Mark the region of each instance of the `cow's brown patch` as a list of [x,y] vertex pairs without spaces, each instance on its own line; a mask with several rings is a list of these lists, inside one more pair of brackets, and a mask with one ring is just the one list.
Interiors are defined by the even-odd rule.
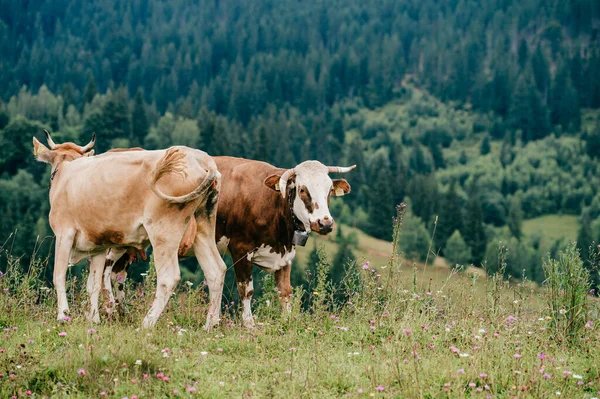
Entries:
[[306,186],[301,186],[299,189],[299,194],[300,198],[303,202],[309,214],[313,212],[313,204],[311,196]]
[[108,230],[104,232],[97,235],[92,236],[90,240],[97,245],[118,244],[124,244],[124,235],[120,232]]

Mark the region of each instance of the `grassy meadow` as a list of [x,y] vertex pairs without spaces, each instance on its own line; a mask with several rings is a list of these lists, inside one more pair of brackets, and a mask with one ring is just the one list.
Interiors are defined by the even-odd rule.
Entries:
[[[547,397],[590,398],[600,396],[600,327],[596,318],[598,305],[588,296],[583,307],[554,309],[548,307],[549,292],[526,282],[509,284],[498,275],[487,278],[479,273],[450,272],[441,265],[417,266],[396,259],[378,264],[360,262],[350,269],[340,287],[333,287],[327,279],[327,258],[323,250],[316,283],[310,293],[295,291],[293,311],[284,317],[280,313],[272,277],[266,276],[265,295],[254,304],[256,328],[242,329],[236,304],[227,306],[220,326],[209,333],[202,329],[206,310],[206,291],[182,281],[155,330],[140,330],[141,321],[150,304],[155,288],[152,270],[141,285],[127,287],[127,301],[123,314],[103,318],[101,325],[91,325],[84,317],[87,296],[82,280],[69,280],[71,320],[65,323],[55,322],[55,293],[41,285],[37,276],[47,264],[35,262],[27,275],[18,272],[17,261],[2,253],[10,268],[0,279],[0,327],[4,328],[0,340],[0,397],[86,397],[143,398],[168,397],[231,397],[254,398],[270,397],[359,398],[363,397],[434,398],[531,398]],[[583,323],[576,329],[564,328],[573,317]],[[302,306],[301,299],[309,299],[308,307]]]
[[577,238],[577,233],[580,225],[578,216],[572,215],[545,215],[540,217],[526,220],[523,223],[523,233],[528,236],[536,233],[549,240],[567,239],[574,242]]

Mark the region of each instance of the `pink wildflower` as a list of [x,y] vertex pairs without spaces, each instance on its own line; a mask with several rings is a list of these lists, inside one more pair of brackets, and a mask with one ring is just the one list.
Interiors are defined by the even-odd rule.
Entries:
[[81,376],[85,376],[86,375],[86,371],[83,369],[79,369],[77,372],[77,374]]
[[191,386],[189,387],[187,387],[187,391],[192,393],[195,392],[196,392],[196,388]]
[[411,330],[407,329],[404,329],[404,331],[405,335],[409,336],[411,334]]
[[516,359],[519,359],[523,357],[523,356],[524,355],[520,354],[517,353],[516,355],[515,353],[513,357]]
[[488,375],[485,373],[481,373],[479,376],[482,378],[487,378]]
[[464,369],[460,369],[456,372],[459,374],[465,374],[465,370]]
[[65,332],[60,332],[58,335],[61,337],[64,337],[68,334]]
[[379,392],[384,391],[384,386],[382,385],[378,386],[374,389]]
[[294,351],[296,351],[296,348],[294,347],[290,347],[290,349],[289,350],[293,352]]

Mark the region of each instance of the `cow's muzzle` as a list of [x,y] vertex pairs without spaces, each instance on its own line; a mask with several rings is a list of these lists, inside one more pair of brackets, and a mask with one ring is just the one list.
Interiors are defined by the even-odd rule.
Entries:
[[317,232],[318,234],[325,235],[329,233],[334,229],[335,223],[333,219],[327,216],[323,218],[311,223],[311,230]]

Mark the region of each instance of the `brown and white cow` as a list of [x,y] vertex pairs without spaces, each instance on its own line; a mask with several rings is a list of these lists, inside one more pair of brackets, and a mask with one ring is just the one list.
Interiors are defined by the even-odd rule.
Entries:
[[[291,264],[296,254],[294,235],[302,231],[307,233],[314,231],[320,234],[328,234],[334,228],[334,220],[329,211],[330,196],[349,194],[350,186],[345,179],[330,179],[329,173],[345,173],[356,167],[328,167],[317,161],[306,161],[289,170],[277,168],[265,162],[222,156],[214,158],[223,180],[217,213],[216,240],[221,253],[229,252],[233,259],[239,295],[243,305],[243,324],[251,327],[254,322],[251,310],[251,301],[253,293],[252,265],[255,264],[264,270],[274,273],[283,311],[289,310],[289,299],[292,292],[290,281]],[[194,227],[191,223],[180,245],[180,255],[190,256],[188,237],[193,236]],[[117,257],[107,263],[105,282],[110,295],[110,267]],[[122,259],[129,260],[125,254]],[[121,291],[116,297],[123,296]]]
[[193,243],[194,252],[205,274],[210,291],[210,302],[206,328],[210,328],[218,322],[226,267],[219,254],[214,240],[217,203],[220,189],[220,175],[212,158],[202,151],[180,146],[164,150],[108,153],[90,158],[94,137],[88,145],[81,147],[72,143],[55,144],[47,131],[48,148],[33,138],[34,154],[37,160],[52,164],[49,221],[56,237],[54,280],[58,298],[58,319],[63,320],[68,309],[66,293],[66,272],[68,265],[91,256],[90,275],[87,288],[90,295],[90,310],[87,316],[92,322],[99,322],[98,299],[102,284],[103,270],[108,249],[125,252],[130,248],[141,250],[153,244],[157,276],[157,292],[151,308],[143,322],[143,327],[151,327],[155,324],[180,278],[180,273],[177,254],[179,245],[190,221],[194,220],[197,231]]
[[229,251],[233,259],[239,295],[243,308],[242,318],[245,326],[252,326],[254,322],[251,310],[251,301],[253,293],[252,265],[255,264],[264,270],[274,274],[283,311],[289,310],[292,288],[290,282],[291,265],[296,253],[294,235],[296,231],[315,232],[322,235],[330,233],[334,226],[334,220],[329,211],[329,201],[331,197],[350,193],[350,186],[345,179],[330,179],[329,173],[346,173],[356,167],[328,167],[317,161],[306,161],[289,170],[277,168],[265,162],[229,157],[214,157],[223,178],[223,183],[217,216],[217,244],[221,252]]

